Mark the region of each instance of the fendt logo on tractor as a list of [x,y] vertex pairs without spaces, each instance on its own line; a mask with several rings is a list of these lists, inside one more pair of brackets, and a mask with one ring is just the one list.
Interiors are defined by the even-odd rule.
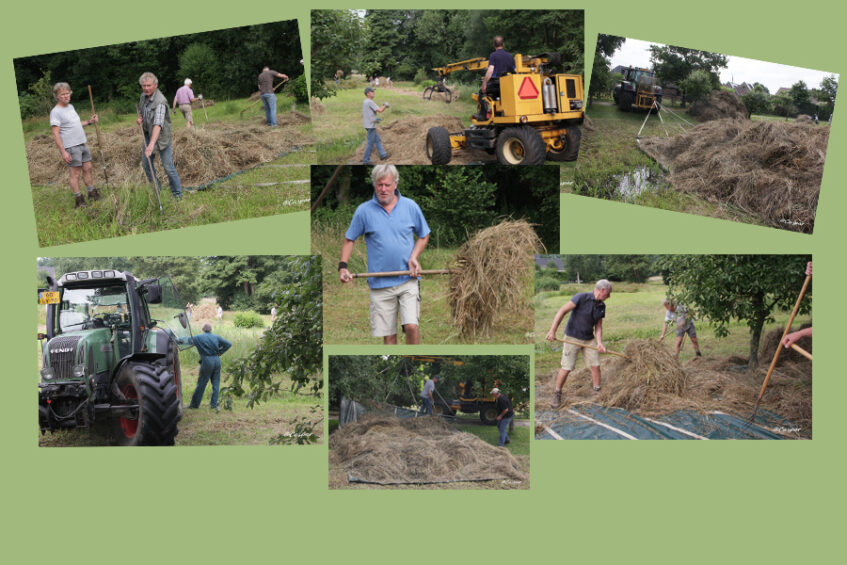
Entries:
[[173,445],[182,413],[182,388],[178,350],[192,347],[191,328],[178,295],[168,276],[139,280],[129,273],[112,270],[88,270],[66,273],[57,282],[48,276],[49,289],[39,290],[39,302],[47,305],[46,332],[37,337],[43,339],[41,379],[39,385],[39,422],[42,433],[67,428],[89,428],[102,420],[111,425],[118,445]]

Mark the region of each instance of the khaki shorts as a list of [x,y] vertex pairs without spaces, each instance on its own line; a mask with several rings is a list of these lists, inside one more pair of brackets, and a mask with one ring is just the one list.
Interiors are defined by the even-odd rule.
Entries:
[[418,324],[420,312],[420,294],[419,281],[415,278],[404,283],[391,287],[379,289],[371,289],[370,294],[370,315],[371,335],[375,337],[382,337],[398,334],[397,322],[399,313],[402,324]]
[[92,159],[90,151],[85,143],[64,149],[71,155],[71,162],[67,164],[70,167],[81,167],[86,162],[90,162]]
[[583,345],[588,345],[596,347],[596,340],[580,340],[567,335],[565,339],[581,345],[576,345],[569,343],[564,343],[561,361],[561,368],[568,371],[572,371],[575,366],[577,355],[581,350],[586,367],[600,366],[599,352],[593,349],[583,347]]
[[191,104],[179,104],[179,109],[185,118],[187,122],[193,122],[193,115],[192,108]]

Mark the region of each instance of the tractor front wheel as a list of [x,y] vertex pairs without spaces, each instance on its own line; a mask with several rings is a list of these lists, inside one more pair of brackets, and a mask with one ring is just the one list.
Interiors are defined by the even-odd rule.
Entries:
[[574,161],[577,159],[581,140],[581,129],[576,126],[567,127],[564,142],[564,146],[560,149],[548,149],[547,156],[547,160],[559,162]]
[[483,424],[490,425],[496,425],[497,421],[498,412],[496,406],[493,404],[490,404],[481,406],[479,413],[480,419]]
[[620,110],[626,112],[630,111],[631,107],[634,102],[634,95],[626,92],[621,92],[618,99],[618,103]]
[[501,164],[512,165],[539,165],[544,163],[546,152],[546,146],[543,139],[538,131],[528,126],[505,128],[497,138],[496,149],[498,160]]
[[429,129],[426,140],[426,148],[427,156],[431,161],[433,165],[445,165],[450,162],[452,155],[452,149],[450,141],[450,133],[443,127],[434,127]]
[[135,418],[127,414],[114,419],[114,435],[118,444],[124,446],[153,445],[174,445],[174,439],[178,432],[177,424],[180,419],[180,404],[177,386],[169,368],[159,362],[151,364],[129,362],[122,367],[116,379],[117,388],[122,394],[128,404],[138,404]]

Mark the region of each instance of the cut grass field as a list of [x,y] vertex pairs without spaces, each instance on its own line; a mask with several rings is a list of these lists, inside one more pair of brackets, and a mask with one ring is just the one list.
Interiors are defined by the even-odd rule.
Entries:
[[[666,297],[667,287],[660,282],[649,282],[644,284],[616,284],[611,297],[607,300],[606,317],[603,324],[603,340],[606,347],[611,350],[621,352],[629,339],[659,339],[665,313],[662,301]],[[547,291],[538,293],[535,298],[535,373],[537,377],[551,374],[560,367],[561,350],[555,351],[545,342],[545,337],[559,308],[578,292],[586,292],[594,289],[592,284],[583,285],[567,284],[558,291]],[[721,338],[715,336],[713,328],[704,321],[694,319],[702,354],[707,357],[723,359],[735,356],[746,359],[749,352],[749,330],[743,322],[733,321],[729,326],[729,336]],[[774,322],[765,326],[763,336],[775,328],[784,329],[790,312],[776,312]],[[686,338],[680,356],[680,362],[684,363],[694,357],[694,349]],[[674,352],[675,336],[671,327],[662,343],[669,352]],[[798,316],[794,322],[794,328],[811,321],[809,316]],[[562,337],[565,321],[557,332],[557,337]],[[769,361],[760,356],[759,363],[766,366]],[[612,356],[601,354],[601,364]],[[583,367],[583,361],[578,359],[576,369]]]
[[[201,190],[184,187],[182,201],[173,200],[157,158],[156,165],[162,185],[161,197],[164,213],[160,215],[153,185],[146,182],[139,166],[132,180],[105,186],[97,145],[97,138],[93,128],[88,128],[87,137],[94,159],[93,178],[103,198],[83,208],[74,208],[74,199],[67,185],[67,174],[50,184],[33,185],[32,190],[39,245],[43,247],[178,228],[239,220],[307,210],[309,189],[309,165],[315,161],[314,146],[298,147],[275,159],[213,183]],[[210,124],[255,124],[263,112],[261,103],[252,106],[242,117],[239,112],[251,102],[244,99],[221,102],[207,108]],[[134,114],[118,114],[106,109],[99,114],[101,131],[105,133],[136,126]],[[49,135],[50,127],[46,117],[26,119],[22,123],[27,142],[37,135]],[[308,113],[308,107],[297,107],[292,98],[280,94],[278,110],[285,113],[290,109]],[[309,122],[294,127],[298,135],[310,136],[312,127]],[[194,111],[195,126],[202,129],[205,119],[200,108]],[[179,115],[173,117],[175,130],[184,128],[185,120]],[[80,102],[76,105],[84,120],[88,118],[87,105]],[[179,147],[175,147],[177,168],[179,172]]]
[[163,211],[160,215],[153,185],[145,184],[100,188],[102,198],[83,208],[75,209],[70,189],[56,186],[34,186],[32,190],[39,245],[43,247],[231,221],[308,210],[310,170],[302,151],[289,154],[199,191],[184,191],[182,201],[175,201],[166,185],[162,188],[161,195]]
[[[595,102],[587,113],[591,125],[583,128],[582,144],[579,158],[573,173],[573,184],[566,184],[570,179],[562,176],[562,192],[627,202],[657,208],[762,225],[762,221],[731,207],[708,202],[695,196],[678,192],[661,179],[663,172],[658,164],[638,148],[636,136],[644,121],[647,113],[637,112],[623,112],[610,103]],[[650,116],[642,132],[641,137],[673,135],[691,127],[663,111],[664,127],[655,115]],[[638,193],[625,196],[621,195],[617,188],[624,176],[637,170],[647,171],[651,178],[645,189]],[[681,109],[673,108],[673,112],[680,113]],[[690,122],[695,123],[690,117],[684,116]]]
[[[331,463],[329,467],[329,489],[371,490],[377,489],[400,490],[466,490],[470,489],[491,490],[506,490],[529,489],[529,481],[499,480],[475,482],[458,482],[454,483],[393,485],[388,486],[348,482],[346,472],[342,466]],[[509,433],[510,444],[505,447],[516,459],[522,471],[528,475],[530,471],[530,426],[520,425],[516,419],[514,431]],[[472,434],[492,445],[497,445],[499,437],[499,432],[496,426],[491,426],[458,422],[455,425],[458,430]]]
[[[296,393],[292,392],[290,380],[280,374],[283,384],[282,393],[249,409],[246,399],[233,398],[233,409],[216,412],[210,409],[211,385],[207,385],[201,408],[192,411],[187,408],[196,385],[199,372],[199,355],[194,347],[180,352],[184,411],[175,445],[268,445],[270,440],[282,434],[294,434],[296,422],[303,418],[314,424],[313,432],[317,437],[316,443],[322,443],[323,427],[323,405],[321,399],[302,390]],[[233,346],[222,358],[221,388],[227,385],[227,367],[240,357],[246,355],[252,350],[265,328],[238,329],[231,323],[237,311],[225,311],[222,322],[213,323],[213,332],[231,342]],[[60,446],[71,447],[112,445],[112,438],[108,421],[104,419],[91,430],[64,430],[39,436],[39,446]],[[262,315],[266,327],[270,326],[270,316]],[[40,368],[40,346],[37,350]]]
[[[369,289],[365,279],[354,279],[352,283],[340,284],[336,268],[341,245],[348,222],[342,222],[337,224],[319,223],[312,225],[312,251],[325,257],[323,264],[324,342],[332,344],[380,344],[383,339],[371,337],[369,319]],[[452,323],[452,313],[448,303],[449,275],[424,276],[421,282],[420,330],[422,344],[445,343],[463,343]],[[482,338],[477,342],[492,343],[529,343],[528,334],[532,330],[531,313],[526,311],[525,315],[517,315],[501,324],[486,338]],[[420,257],[421,269],[444,269],[452,265],[457,249],[438,248],[431,241]],[[349,264],[351,272],[367,272],[366,245],[360,239],[355,246]],[[403,336],[398,336],[399,343],[404,343]]]
[[[366,139],[362,121],[362,104],[365,98],[363,92],[368,83],[347,80],[335,96],[320,100],[324,109],[322,113],[313,115],[313,133],[317,146],[319,164],[334,164],[346,162],[352,157],[356,149]],[[423,116],[439,114],[460,117],[465,125],[469,125],[469,117],[476,111],[476,107],[469,95],[460,95],[459,99],[447,104],[442,100],[433,99],[428,101],[422,99],[423,89],[410,82],[397,83],[391,88],[377,88],[374,100],[379,106],[388,101],[391,107],[378,116],[382,119],[381,126],[412,116]]]

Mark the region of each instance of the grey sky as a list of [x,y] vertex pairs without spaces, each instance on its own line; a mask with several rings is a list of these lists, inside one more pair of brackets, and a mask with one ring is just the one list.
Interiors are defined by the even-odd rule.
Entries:
[[[751,83],[759,82],[765,85],[771,93],[775,93],[780,87],[788,87],[800,80],[804,81],[809,88],[819,88],[821,82],[825,77],[835,74],[837,79],[838,74],[796,67],[732,56],[728,56],[729,61],[728,67],[720,71],[720,79],[722,83],[730,81],[738,83],[745,82]],[[651,68],[649,46],[662,44],[627,38],[619,50],[611,56],[611,68],[619,65]]]

